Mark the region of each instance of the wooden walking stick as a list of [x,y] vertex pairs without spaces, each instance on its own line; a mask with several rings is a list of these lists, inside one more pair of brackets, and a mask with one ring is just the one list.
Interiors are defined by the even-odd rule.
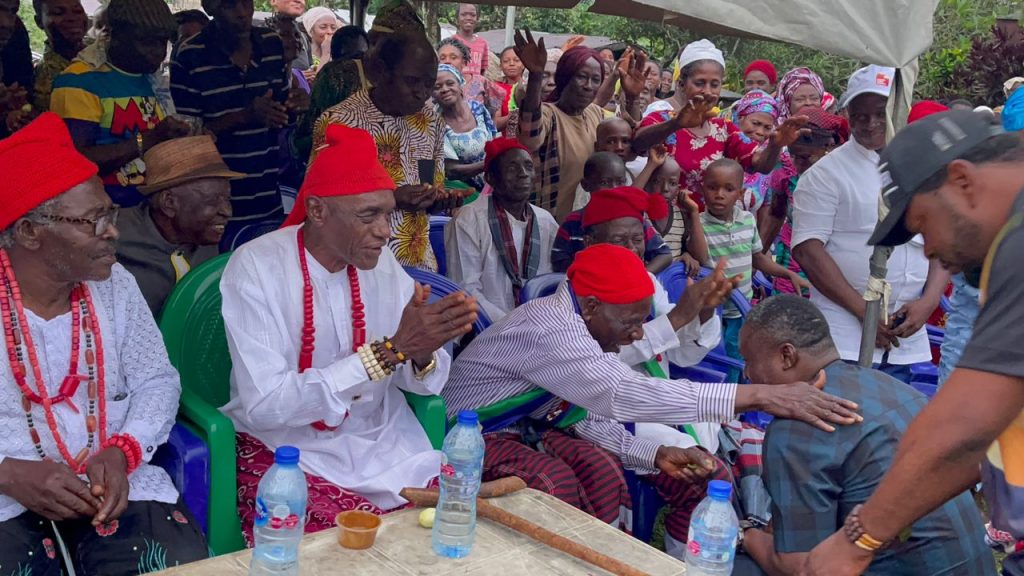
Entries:
[[[622,562],[562,536],[487,502],[482,498],[477,498],[477,515],[500,524],[555,549],[570,555],[618,576],[649,576],[648,574],[629,566]],[[526,483],[517,477],[511,477],[492,482],[482,483],[480,494],[485,497],[495,497],[513,493],[526,487]],[[405,488],[399,493],[402,497],[419,507],[435,507],[439,499],[438,489]]]

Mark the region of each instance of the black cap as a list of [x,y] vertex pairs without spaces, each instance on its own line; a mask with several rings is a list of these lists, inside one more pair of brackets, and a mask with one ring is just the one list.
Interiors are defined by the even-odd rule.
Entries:
[[883,181],[881,201],[888,212],[878,224],[868,243],[872,245],[895,246],[908,242],[913,236],[904,225],[905,213],[913,197],[924,183],[953,161],[961,157],[989,139],[1004,133],[1002,127],[993,123],[992,116],[969,111],[949,111],[928,116],[902,129],[887,146],[880,156],[879,167]]

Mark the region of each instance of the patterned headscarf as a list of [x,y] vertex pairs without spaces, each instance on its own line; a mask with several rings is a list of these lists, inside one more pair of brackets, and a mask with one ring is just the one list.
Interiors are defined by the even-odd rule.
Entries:
[[460,86],[465,86],[465,80],[463,74],[456,68],[449,64],[443,63],[438,66],[438,73],[446,72],[454,76]]
[[[561,57],[558,62],[555,74],[555,88],[548,98],[548,102],[557,102],[562,93],[586,62],[593,58],[600,64],[601,60],[600,54],[596,50],[583,46],[576,46],[565,52]],[[599,66],[602,84],[605,76],[604,66]]]
[[745,95],[737,104],[734,109],[733,122],[737,123],[743,118],[754,113],[765,113],[770,115],[773,121],[777,120],[780,112],[778,103],[774,97],[761,90],[752,90]]
[[791,116],[790,104],[794,93],[799,87],[805,84],[809,84],[815,87],[823,97],[825,92],[824,84],[820,77],[808,68],[796,68],[786,73],[783,77],[778,86],[777,93],[779,96],[780,112],[778,122],[780,125]]

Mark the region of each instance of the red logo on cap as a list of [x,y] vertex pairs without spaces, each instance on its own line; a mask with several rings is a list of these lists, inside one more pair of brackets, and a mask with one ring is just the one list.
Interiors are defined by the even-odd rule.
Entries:
[[876,85],[883,87],[889,87],[890,83],[890,79],[888,75],[884,73],[878,73],[876,76]]

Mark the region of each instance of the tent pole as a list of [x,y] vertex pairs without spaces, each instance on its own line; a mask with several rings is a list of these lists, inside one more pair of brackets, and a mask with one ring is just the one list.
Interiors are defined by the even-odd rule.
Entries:
[[505,47],[512,46],[514,45],[514,38],[516,14],[516,6],[508,6],[506,14],[505,33]]
[[365,18],[367,6],[368,5],[367,0],[350,0],[349,4],[350,6],[350,14],[352,21],[352,25],[358,26],[365,29]]

